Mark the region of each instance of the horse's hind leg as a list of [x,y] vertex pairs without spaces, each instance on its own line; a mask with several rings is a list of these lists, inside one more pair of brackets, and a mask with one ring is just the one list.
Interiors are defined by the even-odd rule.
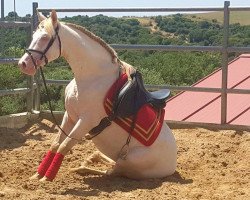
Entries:
[[123,176],[134,179],[140,179],[144,178],[144,174],[142,174],[142,172],[149,168],[153,167],[155,163],[153,159],[151,159],[152,154],[150,150],[146,147],[136,147],[134,148],[129,150],[129,151],[125,159],[119,158],[118,158],[116,162],[113,161],[114,165],[113,163],[112,168],[111,168],[105,171],[98,170],[91,168],[90,168],[85,165],[79,166],[81,167],[71,169],[71,172],[75,172],[84,175],[88,174],[97,175],[119,176]]
[[[158,178],[165,177],[167,174],[168,169],[166,168],[169,168],[161,158],[161,152],[156,149],[148,147],[142,146],[138,146],[140,147],[134,147],[130,148],[126,156],[124,157],[120,157],[118,158],[114,167],[106,172],[107,175],[116,176],[120,176],[127,177],[127,178],[139,180],[149,178]],[[162,148],[162,151],[165,152],[165,148]],[[173,153],[170,150],[169,153]],[[169,161],[172,162],[172,160]]]
[[[44,175],[49,167],[57,150],[66,137],[67,136],[63,133],[62,133],[60,129],[59,133],[54,140],[51,145],[50,149],[44,157],[38,168],[37,172],[32,176],[30,178],[31,180],[36,179],[41,179]],[[68,115],[67,112],[65,112],[61,126],[61,127],[67,134],[71,132],[72,128],[74,127],[74,123],[73,122]]]
[[88,159],[87,157],[87,160],[82,163],[82,166],[86,166],[87,165],[95,162],[99,162],[106,165],[111,165],[112,167],[115,163],[115,161],[114,161],[99,151],[95,151]]
[[94,169],[86,166],[88,165],[97,162],[97,163],[99,162],[103,164],[110,166],[108,167],[112,167],[117,163],[99,151],[95,151],[88,159],[82,163],[80,167],[72,168],[71,167],[70,172],[75,172],[83,175],[86,174],[99,175],[103,175],[107,174],[107,171],[103,171]]
[[70,172],[73,172],[83,175],[89,174],[94,175],[105,175],[107,174],[107,170],[104,171],[91,168],[88,167],[84,165],[85,166],[81,166],[76,168],[72,168],[71,167]]
[[146,178],[144,172],[148,169],[153,169],[156,163],[153,154],[152,156],[152,152],[149,148],[141,146],[142,147],[136,147],[130,148],[126,156],[120,156],[117,160],[115,166],[111,169],[107,170],[106,174],[112,176],[121,176],[133,179],[142,179]]

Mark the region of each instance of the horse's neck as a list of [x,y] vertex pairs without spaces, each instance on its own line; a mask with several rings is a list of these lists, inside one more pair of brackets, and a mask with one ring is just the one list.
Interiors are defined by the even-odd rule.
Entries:
[[65,58],[71,67],[75,78],[76,82],[85,82],[85,84],[87,80],[97,80],[97,79],[101,80],[101,77],[105,79],[105,76],[110,79],[114,79],[117,75],[118,69],[118,63],[112,63],[112,59],[111,56],[106,49],[103,48],[100,44],[89,37],[79,30],[73,29],[65,25],[62,25],[60,36],[62,41],[62,47],[63,49],[62,54]]

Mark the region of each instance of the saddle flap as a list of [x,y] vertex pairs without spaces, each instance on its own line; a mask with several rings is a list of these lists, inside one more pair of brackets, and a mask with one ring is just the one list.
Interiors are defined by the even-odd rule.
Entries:
[[139,94],[138,91],[138,86],[136,80],[134,76],[131,76],[132,79],[127,81],[124,86],[123,86],[119,92],[117,97],[114,103],[113,110],[113,112],[116,116],[121,117],[128,117],[134,114],[138,111],[142,104],[143,104],[147,101],[146,100],[144,96]]

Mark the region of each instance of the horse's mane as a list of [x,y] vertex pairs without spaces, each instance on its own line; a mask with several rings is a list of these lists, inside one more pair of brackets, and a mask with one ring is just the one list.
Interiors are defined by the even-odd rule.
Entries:
[[101,38],[97,36],[93,33],[86,29],[86,28],[79,25],[74,24],[66,22],[63,22],[63,24],[72,28],[74,28],[80,31],[85,34],[89,37],[97,42],[102,46],[110,53],[112,58],[112,62],[120,62],[120,61],[115,50],[108,44],[102,39]]

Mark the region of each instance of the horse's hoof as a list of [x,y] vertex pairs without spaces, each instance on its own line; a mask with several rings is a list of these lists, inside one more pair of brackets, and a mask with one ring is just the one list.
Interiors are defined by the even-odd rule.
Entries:
[[39,179],[44,178],[39,174],[37,173],[35,174],[28,179],[32,180],[41,180]]
[[39,181],[44,182],[48,181],[52,182],[52,180],[50,180],[46,177],[44,175],[44,177],[39,180]]

